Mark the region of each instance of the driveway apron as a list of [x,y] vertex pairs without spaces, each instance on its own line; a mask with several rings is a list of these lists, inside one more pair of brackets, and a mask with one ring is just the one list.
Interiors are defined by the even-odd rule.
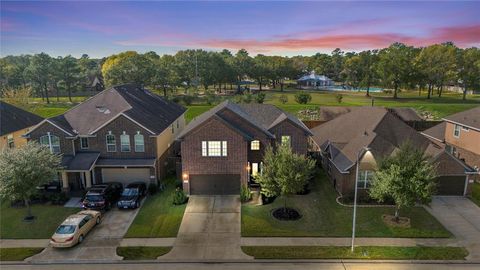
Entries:
[[241,205],[239,196],[190,196],[174,247],[167,255],[158,258],[162,260],[177,260],[186,261],[209,260],[234,260],[251,259],[251,257],[243,253],[241,249],[241,229],[240,218]]
[[87,261],[120,260],[123,258],[116,254],[116,247],[119,246],[120,242],[127,231],[130,225],[133,221],[139,209],[131,210],[123,210],[113,209],[103,215],[104,217],[102,223],[93,228],[91,232],[86,237],[83,243],[72,248],[60,249],[56,249],[48,247],[41,252],[41,253],[30,258],[27,260],[34,262],[65,262],[86,260]]
[[438,196],[433,198],[431,205],[425,208],[433,215],[451,232],[452,232],[462,245],[466,247],[470,253],[467,259],[470,260],[480,261],[480,208],[467,198],[463,197],[458,197]]

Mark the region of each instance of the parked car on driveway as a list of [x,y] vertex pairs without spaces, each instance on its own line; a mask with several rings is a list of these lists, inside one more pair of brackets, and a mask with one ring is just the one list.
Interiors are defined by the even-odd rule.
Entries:
[[51,246],[57,248],[62,248],[71,247],[82,242],[87,234],[90,232],[93,227],[101,222],[101,212],[92,210],[84,210],[77,213],[66,218],[62,223],[57,229],[51,238],[50,243]]
[[107,210],[111,208],[121,196],[123,189],[122,183],[111,182],[111,183],[96,185],[92,186],[87,192],[83,201],[83,208],[86,209]]
[[121,197],[117,203],[117,207],[120,209],[125,209],[132,208],[134,209],[139,207],[142,199],[145,196],[146,192],[146,184],[142,182],[136,182],[128,185],[124,190]]

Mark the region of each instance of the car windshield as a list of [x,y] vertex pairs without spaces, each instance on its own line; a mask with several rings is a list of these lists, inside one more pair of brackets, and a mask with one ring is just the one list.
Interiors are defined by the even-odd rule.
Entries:
[[91,201],[102,201],[103,199],[104,198],[100,195],[96,195],[88,194],[86,196],[86,200]]
[[70,234],[74,233],[75,229],[75,226],[73,225],[61,225],[57,228],[56,233],[59,234]]
[[134,188],[128,188],[124,189],[124,190],[122,194],[122,196],[133,196],[138,194],[138,189]]

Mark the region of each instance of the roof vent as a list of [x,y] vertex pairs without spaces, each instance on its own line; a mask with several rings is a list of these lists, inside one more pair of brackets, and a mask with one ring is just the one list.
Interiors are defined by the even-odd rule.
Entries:
[[103,106],[96,106],[96,109],[101,113],[108,114],[112,112],[107,108]]
[[368,134],[366,130],[365,129],[363,135],[366,136],[368,136]]

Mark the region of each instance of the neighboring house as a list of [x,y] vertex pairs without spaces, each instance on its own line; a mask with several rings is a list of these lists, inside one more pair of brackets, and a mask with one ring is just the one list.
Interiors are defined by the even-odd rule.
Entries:
[[39,123],[43,118],[39,116],[2,101],[0,101],[0,150],[6,148],[13,148],[18,147],[24,145],[27,141],[22,135],[29,131],[29,129]]
[[[365,195],[376,170],[379,160],[395,153],[403,143],[410,142],[415,147],[431,157],[432,162],[438,163],[437,170],[438,194],[449,195],[464,195],[471,191],[467,178],[472,169],[448,153],[441,147],[431,142],[386,109],[379,107],[361,107],[351,112],[344,114],[326,123],[312,129],[313,139],[318,146],[322,165],[326,170],[333,185],[341,195],[352,196],[355,186],[357,155],[360,155],[358,187],[361,195]],[[369,148],[369,152],[362,151],[363,147]]]
[[263,154],[267,146],[272,146],[283,143],[289,145],[295,153],[307,154],[311,132],[300,120],[272,105],[260,104],[236,104],[229,101],[225,101],[192,121],[177,138],[181,141],[182,173],[184,190],[190,194],[239,194],[241,184],[246,185],[254,175],[261,173],[262,169]]
[[104,82],[102,76],[94,74],[95,75],[91,75],[87,76],[86,89],[86,90],[91,91],[97,92],[102,91],[105,89]]
[[303,76],[297,80],[297,87],[303,89],[316,89],[323,88],[334,85],[334,82],[329,78],[323,75],[316,75],[314,71],[311,74]]
[[444,122],[424,131],[422,134],[435,141],[444,145],[447,152],[462,160],[470,166],[474,168],[480,169],[480,106],[479,106],[472,109],[448,116],[442,119]]
[[125,184],[135,181],[143,181],[147,183],[155,183],[166,175],[167,163],[175,137],[181,132],[185,125],[184,114],[185,108],[133,84],[126,84],[105,90],[90,98],[61,115],[46,119],[39,124],[25,135],[29,140],[37,141],[49,148],[54,153],[62,154],[62,163],[63,169],[60,173],[63,188],[67,190],[80,190],[89,187],[93,184],[116,181]]

